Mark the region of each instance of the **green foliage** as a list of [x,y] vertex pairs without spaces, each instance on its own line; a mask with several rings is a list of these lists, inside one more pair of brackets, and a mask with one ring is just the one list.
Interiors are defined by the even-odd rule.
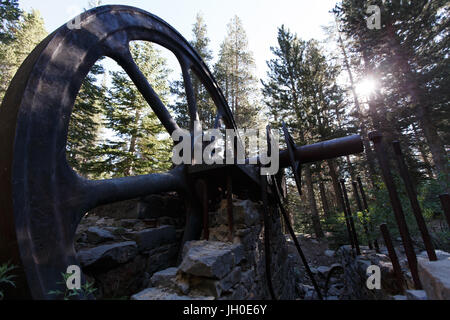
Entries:
[[332,249],[336,249],[343,245],[349,244],[348,233],[346,227],[345,216],[343,212],[339,212],[327,216],[324,221],[323,225],[325,230],[331,234],[331,237],[327,239],[330,242]]
[[102,111],[101,100],[105,91],[104,87],[97,84],[97,77],[103,74],[104,70],[100,64],[96,64],[88,75],[84,80],[81,88],[75,101],[70,121],[66,149],[67,158],[70,165],[80,174],[86,177],[95,178],[101,174],[101,159],[98,148],[99,132],[101,128],[101,121]]
[[261,125],[261,121],[259,113],[260,107],[258,103],[257,81],[254,75],[255,65],[253,55],[248,48],[248,41],[246,33],[239,17],[235,15],[227,26],[227,35],[221,46],[219,54],[219,58],[214,68],[215,77],[219,85],[222,90],[234,116],[236,123],[239,128],[257,128]]
[[15,282],[14,284],[13,280],[15,277],[15,275],[9,274],[12,271],[18,267],[15,266],[10,264],[10,263],[7,263],[0,265],[0,300],[3,300],[4,296],[4,294],[2,290],[1,289],[2,286],[7,285],[14,287],[15,287]]
[[[117,72],[111,72],[112,80],[112,85],[107,91],[107,97],[103,100],[106,120],[105,127],[115,133],[98,149],[102,159],[96,170],[100,172],[107,172],[114,177],[119,177],[163,171],[168,170],[171,166],[170,156],[172,143],[169,136],[163,134],[165,131],[159,120],[131,80],[122,70]],[[167,105],[169,92],[168,81],[168,70],[166,61],[152,44],[148,42],[133,42],[129,47],[136,63],[164,104]]]
[[[213,128],[216,118],[216,110],[215,105],[208,92],[193,71],[188,72],[191,77],[200,121],[201,121],[204,128]],[[212,58],[212,52],[209,48],[210,40],[207,35],[207,27],[201,14],[197,14],[195,22],[192,29],[193,39],[189,42],[207,65],[209,68]],[[190,122],[189,113],[184,85],[183,76],[181,75],[181,80],[174,81],[171,85],[171,92],[177,99],[171,107],[174,111],[177,122],[181,128],[188,129],[190,128]]]
[[79,298],[85,298],[90,296],[95,293],[97,289],[95,288],[94,287],[93,283],[87,282],[86,283],[82,285],[80,289],[68,289],[67,286],[67,281],[72,274],[68,273],[61,273],[63,280],[63,281],[56,283],[66,287],[65,291],[57,290],[53,290],[48,292],[49,295],[54,295],[65,300],[70,300],[76,297]]
[[[445,177],[441,181],[441,191],[449,191],[450,177],[445,147],[449,131],[449,69],[449,34],[448,24],[450,19],[448,1],[442,0],[431,1],[423,0],[405,2],[376,0],[369,2],[354,0],[343,0],[333,9],[341,24],[342,31],[349,39],[350,50],[355,52],[365,62],[362,77],[371,76],[377,80],[381,88],[369,100],[371,119],[376,130],[382,130],[392,138],[399,139],[407,152],[407,162],[417,178],[421,179],[419,174],[421,167],[428,171],[428,176],[432,176],[427,153],[432,155],[436,173]],[[381,30],[371,30],[366,26],[367,10],[368,5],[378,5],[381,9]],[[417,152],[421,155],[422,166],[417,159]]]
[[5,41],[0,41],[0,99],[2,99],[12,78],[22,63],[29,54],[47,35],[44,25],[44,22],[38,10],[33,10],[29,13],[23,13],[15,28],[13,29],[12,38]]
[[18,0],[2,0],[0,3],[0,43],[7,44],[14,40],[14,32],[17,27],[21,13],[19,6]]

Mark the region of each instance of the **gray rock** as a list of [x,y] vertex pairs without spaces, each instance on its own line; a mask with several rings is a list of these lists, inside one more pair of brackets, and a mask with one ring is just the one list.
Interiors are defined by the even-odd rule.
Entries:
[[120,264],[125,263],[129,261],[137,255],[137,246],[135,242],[129,241],[130,242],[125,242],[108,245],[105,245],[85,250],[78,251],[77,257],[82,267],[99,268],[111,268]]
[[310,269],[313,274],[317,274],[318,272],[317,268],[311,267],[310,268]]
[[115,237],[112,233],[107,230],[97,227],[91,227],[86,231],[87,241],[90,243],[94,244],[98,244],[110,241],[114,241]]
[[220,286],[223,291],[228,291],[235,285],[239,282],[241,281],[241,276],[242,272],[240,267],[236,267],[236,268],[232,270],[229,274],[220,281]]
[[423,288],[426,292],[428,299],[433,300],[450,300],[450,257],[441,260],[435,261],[428,261],[428,259],[418,258],[418,265],[419,275]]
[[427,295],[425,291],[423,290],[406,290],[405,295],[406,293],[407,300],[427,300]]
[[123,219],[125,220],[121,220],[120,223],[121,227],[126,228],[132,228],[136,225],[140,223],[142,221],[135,219]]
[[238,265],[244,260],[245,256],[245,252],[243,246],[240,244],[234,244],[233,247],[232,252],[233,250],[234,264],[237,265]]
[[[450,258],[450,253],[444,252],[446,251],[439,250],[435,250],[436,255],[438,259],[439,260],[443,260],[447,258]],[[416,256],[418,257],[426,259],[428,259],[428,256],[426,251],[424,251],[420,253]]]
[[330,250],[325,250],[324,254],[328,257],[334,257],[335,253],[334,251]]
[[151,277],[150,282],[153,287],[161,287],[172,288],[176,288],[176,278],[178,270],[178,268],[169,268],[162,271],[156,273]]
[[196,296],[212,296],[218,298],[221,296],[223,291],[219,280],[201,277],[191,276],[189,280],[190,291],[189,294]]
[[248,291],[244,286],[240,285],[238,285],[233,291],[233,292],[230,298],[233,300],[243,300],[247,299],[248,295],[249,295]]
[[176,243],[176,231],[175,227],[171,226],[160,226],[162,227],[151,229],[147,229],[137,232],[132,232],[127,235],[132,238],[137,243],[139,251],[147,251],[167,244]]
[[[260,216],[257,207],[254,203],[249,200],[233,200],[233,218],[235,226],[240,227],[244,226],[247,227],[255,225],[259,222]],[[221,205],[217,215],[215,219],[216,223],[220,225],[228,225],[227,214],[227,201],[222,201]]]
[[342,286],[336,285],[332,285],[328,291],[328,295],[331,296],[338,296],[342,294],[343,293]]
[[148,288],[132,296],[130,300],[214,300],[214,297],[210,297],[200,296],[194,297],[190,296],[180,295],[172,291],[159,288]]
[[330,267],[326,266],[319,266],[317,269],[318,273],[323,275],[326,276],[330,270]]
[[305,300],[318,300],[318,297],[315,291],[314,290],[310,290],[305,293],[304,301]]
[[188,249],[180,266],[180,270],[190,275],[220,279],[232,270],[234,262],[234,255],[235,245],[218,242],[197,241],[193,241],[187,244]]

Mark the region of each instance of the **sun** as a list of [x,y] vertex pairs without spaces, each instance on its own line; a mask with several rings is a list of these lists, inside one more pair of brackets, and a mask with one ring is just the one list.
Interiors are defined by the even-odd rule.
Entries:
[[370,97],[375,91],[378,86],[378,84],[376,80],[372,78],[365,78],[360,81],[356,86],[356,91],[359,97],[367,98]]

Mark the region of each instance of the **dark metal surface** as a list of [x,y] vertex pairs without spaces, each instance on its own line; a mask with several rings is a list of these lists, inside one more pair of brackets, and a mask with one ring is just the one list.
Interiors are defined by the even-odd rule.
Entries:
[[204,179],[201,179],[197,180],[197,193],[200,199],[202,205],[203,221],[203,237],[205,240],[209,240],[209,216],[208,195],[208,190],[207,183]]
[[369,134],[369,138],[374,144],[376,153],[382,173],[383,178],[387,188],[390,200],[402,240],[406,255],[408,260],[408,264],[411,272],[416,289],[421,289],[422,287],[418,274],[417,259],[412,242],[401,204],[389,166],[389,161],[387,157],[388,156],[386,147],[384,145],[382,133],[377,132],[373,132]]
[[447,193],[439,196],[442,208],[443,208],[444,214],[446,218],[447,222],[450,228],[450,195]]
[[234,231],[234,226],[233,205],[233,184],[232,175],[230,170],[228,170],[228,174],[226,176],[226,180],[227,200],[227,215],[229,230],[229,241],[231,242],[233,241]]
[[384,240],[385,245],[388,251],[389,256],[392,264],[395,276],[396,276],[398,287],[402,292],[403,290],[405,282],[405,281],[397,255],[388,229],[386,224],[381,224],[380,226],[380,230]]
[[341,179],[340,181],[343,194],[345,202],[345,205],[347,217],[349,221],[351,231],[353,239],[354,247],[355,245],[356,253],[357,255],[361,255],[360,246],[359,247],[359,242],[356,230],[353,217],[351,210],[350,204],[344,179]]
[[357,183],[356,181],[352,181],[353,190],[356,202],[357,202],[358,210],[362,213],[363,217],[363,226],[365,234],[367,238],[369,249],[372,250],[373,248],[370,238],[367,220],[367,216],[366,212],[363,208],[360,197],[358,191]]
[[[297,188],[298,192],[300,196],[302,195],[301,184],[301,164],[302,158],[295,158],[295,144],[289,132],[285,123],[283,121],[282,126],[282,127],[287,147],[287,152],[289,160],[289,165],[293,173]],[[280,166],[283,167],[283,165],[281,165],[281,157],[280,159]],[[282,154],[281,152],[280,155]]]
[[[294,145],[294,151],[295,161],[300,161],[302,164],[316,162],[353,154],[357,154],[363,152],[364,150],[362,139],[360,135],[353,135],[351,136],[334,139],[300,147]],[[288,168],[291,164],[289,150],[284,150],[280,152],[279,162],[280,160],[280,168]],[[246,164],[250,164],[250,159],[246,159]],[[260,163],[258,159],[256,159],[256,163]]]
[[261,175],[261,197],[263,205],[264,227],[264,246],[265,264],[266,276],[269,292],[272,300],[276,300],[276,297],[273,288],[271,273],[271,263],[272,265],[271,256],[271,250],[270,241],[271,227],[269,210],[270,210],[268,195],[267,190],[268,192],[268,185],[267,181],[268,177],[265,175]]
[[413,186],[407,166],[404,159],[403,153],[400,144],[397,140],[392,143],[397,163],[400,174],[404,182],[407,193],[411,206],[414,215],[422,237],[428,256],[430,261],[437,261],[437,257],[435,251],[430,235],[423,216],[422,211],[417,198],[417,194]]

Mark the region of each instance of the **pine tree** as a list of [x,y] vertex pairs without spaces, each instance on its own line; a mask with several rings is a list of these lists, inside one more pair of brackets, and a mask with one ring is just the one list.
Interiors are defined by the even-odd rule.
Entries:
[[443,0],[429,1],[423,0],[406,2],[392,1],[374,1],[381,9],[381,30],[369,30],[366,25],[367,3],[354,0],[344,0],[335,8],[335,12],[342,22],[343,30],[347,36],[355,39],[355,50],[361,53],[368,71],[378,76],[384,92],[377,94],[376,100],[371,107],[371,114],[379,118],[377,123],[386,123],[380,117],[390,113],[391,135],[404,141],[409,141],[403,136],[410,136],[412,123],[418,125],[425,138],[433,159],[436,170],[441,177],[442,190],[448,190],[450,183],[448,163],[444,140],[448,126],[448,76],[449,68],[448,57],[449,39],[448,35],[449,9],[447,2]]
[[103,67],[97,63],[85,79],[74,104],[69,125],[68,136],[66,151],[68,162],[78,173],[86,177],[92,178],[96,178],[100,176],[102,172],[98,168],[101,161],[98,148],[99,141],[99,134],[101,123],[103,95],[105,90],[103,86],[97,84],[98,77],[104,73]]
[[238,127],[245,128],[256,128],[260,125],[259,113],[260,107],[258,103],[257,90],[257,81],[253,73],[255,68],[255,65],[252,53],[248,50],[248,42],[245,30],[239,17],[235,16],[228,25],[228,32],[226,37],[221,46],[219,55],[219,59],[215,66],[215,76],[233,113]]
[[14,33],[18,26],[19,19],[21,14],[21,10],[19,8],[18,0],[2,0],[0,3],[0,43],[7,44],[14,40]]
[[[209,128],[213,128],[215,122],[216,112],[214,103],[207,91],[194,72],[190,72],[192,83],[197,104],[197,111],[204,127]],[[207,35],[207,26],[204,21],[203,15],[198,12],[192,31],[193,38],[190,42],[191,46],[195,49],[200,56],[209,68],[212,60],[212,52],[209,48],[210,40]],[[183,79],[181,74],[181,80],[178,80],[172,83],[171,88],[171,92],[176,96],[177,100],[171,108],[175,111],[177,123],[183,128],[188,129],[190,120]]]
[[[115,177],[127,176],[139,174],[146,174],[158,171],[165,171],[171,167],[170,159],[171,141],[158,119],[127,75],[123,71],[111,72],[112,82],[105,101],[106,121],[105,126],[114,132],[114,136],[110,137],[107,142],[102,145],[103,162],[98,166],[99,171],[108,172]],[[138,66],[163,101],[167,106],[169,92],[168,81],[168,70],[166,61],[152,44],[147,42],[133,42],[130,46],[131,52]]]
[[9,42],[0,44],[0,55],[1,59],[0,64],[0,99],[2,99],[12,78],[24,60],[31,52],[47,35],[44,25],[44,22],[38,10],[32,10],[32,13],[23,13],[19,22],[13,34],[13,40]]
[[[263,92],[266,102],[272,113],[274,125],[279,128],[281,121],[286,122],[295,140],[301,144],[311,143],[318,138],[330,137],[335,134],[332,130],[332,105],[340,93],[334,83],[338,71],[327,65],[325,58],[321,53],[316,42],[312,41],[307,42],[303,41],[282,26],[278,31],[278,47],[270,49],[276,57],[267,62],[269,69],[267,82],[263,81]],[[317,237],[323,237],[323,233],[317,206],[313,182],[313,173],[311,165],[304,165],[305,181],[313,228]]]

